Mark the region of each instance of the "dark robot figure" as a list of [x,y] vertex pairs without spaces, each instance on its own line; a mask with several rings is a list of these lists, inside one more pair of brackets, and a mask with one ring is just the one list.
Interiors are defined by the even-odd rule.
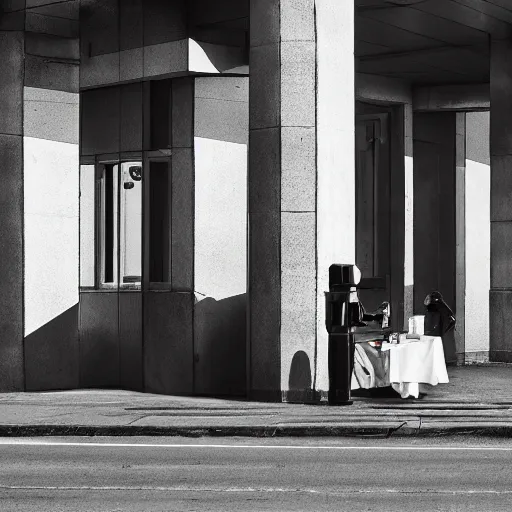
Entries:
[[424,335],[437,336],[442,337],[445,360],[447,364],[456,364],[456,351],[454,334],[454,330],[456,322],[455,316],[450,308],[444,300],[440,292],[434,291],[426,296],[424,303],[426,310],[424,325]]

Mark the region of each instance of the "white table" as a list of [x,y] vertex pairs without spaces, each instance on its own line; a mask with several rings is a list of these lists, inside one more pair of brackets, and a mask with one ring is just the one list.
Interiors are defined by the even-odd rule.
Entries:
[[421,335],[419,341],[412,340],[399,344],[383,343],[381,351],[389,351],[390,360],[389,365],[389,380],[393,388],[404,398],[410,396],[419,397],[419,385],[423,383],[433,385],[449,382],[444,355],[442,337],[437,337]]

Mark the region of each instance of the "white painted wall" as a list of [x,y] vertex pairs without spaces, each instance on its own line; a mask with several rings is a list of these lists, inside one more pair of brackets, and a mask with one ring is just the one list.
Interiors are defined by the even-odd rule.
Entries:
[[25,137],[24,142],[24,195],[25,249],[25,337],[78,303],[78,145]]
[[489,126],[490,122],[489,112],[476,112],[466,114],[466,147],[467,151],[466,170],[466,281],[465,326],[465,352],[487,352],[489,348],[489,306],[490,272],[490,188]]
[[195,106],[195,259],[195,289],[199,299],[204,295],[218,300],[246,293],[247,269],[247,155],[248,133],[248,78],[202,78],[196,79]]
[[78,94],[25,87],[24,92],[25,105],[24,116],[24,248],[25,280],[24,284],[25,320],[25,337],[78,303],[79,243],[79,158],[78,135]]
[[317,390],[328,390],[327,335],[325,324],[325,305],[324,292],[328,290],[328,268],[333,263],[355,263],[355,143],[354,26],[354,1],[316,0],[317,44],[317,73],[318,77],[317,100],[317,169],[318,173],[317,192],[317,249],[318,253],[317,268]]

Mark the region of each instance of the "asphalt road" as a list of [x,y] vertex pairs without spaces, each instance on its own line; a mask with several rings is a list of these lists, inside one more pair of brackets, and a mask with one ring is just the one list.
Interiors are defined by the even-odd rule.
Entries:
[[70,439],[0,439],[0,508],[1,512],[20,511],[128,512],[135,511],[298,511],[454,511],[508,511],[512,509],[512,441],[486,443],[476,440],[420,440],[310,440],[306,439],[278,440],[242,439],[113,438]]

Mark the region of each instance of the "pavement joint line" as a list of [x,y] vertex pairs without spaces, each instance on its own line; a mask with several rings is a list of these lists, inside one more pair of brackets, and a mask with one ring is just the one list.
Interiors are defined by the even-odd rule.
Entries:
[[512,452],[512,447],[494,446],[374,446],[350,446],[328,445],[307,446],[303,445],[255,445],[233,444],[179,444],[175,443],[169,444],[145,443],[116,443],[49,441],[27,440],[9,440],[0,438],[0,446],[17,446],[70,447],[115,448],[152,448],[185,449],[190,448],[199,449],[230,449],[241,450],[245,449],[280,450],[291,450],[312,451],[319,450],[324,451],[328,450],[347,451],[491,451]]

